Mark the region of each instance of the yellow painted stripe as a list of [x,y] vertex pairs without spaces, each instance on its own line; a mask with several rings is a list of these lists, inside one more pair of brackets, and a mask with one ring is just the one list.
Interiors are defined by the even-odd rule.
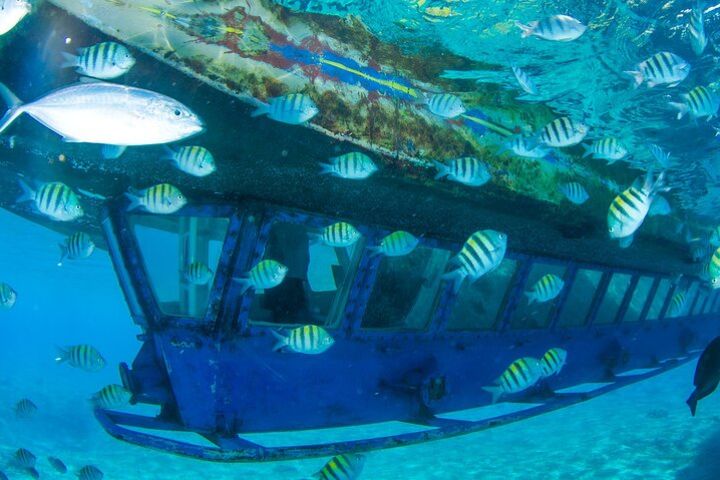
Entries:
[[334,61],[322,58],[320,58],[320,63],[326,64],[335,67],[376,83],[404,93],[416,98],[419,98],[419,93],[413,88],[405,86],[394,81],[379,79],[359,70],[349,67],[339,62]]

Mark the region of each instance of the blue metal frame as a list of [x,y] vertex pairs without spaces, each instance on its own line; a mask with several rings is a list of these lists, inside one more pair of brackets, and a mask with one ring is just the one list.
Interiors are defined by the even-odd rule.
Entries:
[[[573,360],[561,375],[543,383],[551,391],[584,382],[612,379],[614,385],[596,394],[627,384],[632,380],[613,377],[620,370],[653,366],[659,357],[674,358],[687,356],[677,339],[690,329],[699,343],[715,333],[714,315],[699,315],[671,322],[662,321],[674,289],[667,292],[658,322],[644,321],[662,280],[660,275],[511,252],[506,257],[519,262],[506,289],[492,330],[447,330],[447,324],[459,298],[448,283],[440,284],[425,328],[416,330],[364,329],[361,323],[377,277],[381,257],[370,255],[367,247],[377,243],[392,230],[380,227],[356,225],[367,240],[339,320],[327,326],[337,343],[321,357],[272,353],[272,330],[285,325],[254,324],[249,320],[254,293],[242,293],[232,278],[243,274],[263,257],[272,224],[286,222],[320,228],[340,220],[249,201],[228,205],[195,205],[184,208],[176,216],[224,217],[230,220],[205,318],[168,316],[159,309],[123,199],[109,204],[104,224],[113,261],[135,320],[144,328],[144,345],[131,368],[123,368],[123,380],[137,401],[161,405],[161,420],[98,411],[98,418],[108,431],[119,438],[179,453],[215,460],[235,461],[289,458],[395,446],[476,431],[548,411],[592,397],[596,393],[543,399],[541,407],[480,422],[459,422],[440,419],[434,414],[489,404],[489,397],[480,387],[490,384],[517,356],[541,356],[549,347],[567,348]],[[325,427],[398,420],[437,426],[429,432],[323,445],[269,449],[241,439],[242,433]],[[509,328],[512,315],[522,301],[532,267],[538,263],[565,266],[565,290],[554,300],[544,329],[522,330]],[[583,326],[561,327],[557,323],[579,269],[600,271],[603,277],[589,299],[592,303]],[[128,430],[121,425],[198,432],[219,445],[217,451],[192,448]],[[631,281],[611,325],[593,325],[614,273],[630,273]],[[622,323],[641,275],[655,278],[638,322]],[[421,245],[457,252],[462,242],[421,237]],[[442,379],[449,390],[438,397],[427,397],[428,381]],[[524,402],[538,391],[514,396]]]

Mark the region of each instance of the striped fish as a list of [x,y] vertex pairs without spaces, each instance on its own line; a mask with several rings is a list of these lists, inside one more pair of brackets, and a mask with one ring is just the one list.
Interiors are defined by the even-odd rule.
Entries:
[[15,305],[17,298],[17,294],[15,290],[9,285],[5,283],[0,283],[0,307],[6,309],[10,309]]
[[378,168],[370,157],[360,152],[350,152],[330,159],[328,164],[324,163],[320,164],[322,169],[321,174],[330,174],[341,178],[358,180],[367,178],[377,171]]
[[600,159],[607,160],[609,165],[624,158],[628,153],[627,149],[623,146],[617,138],[613,137],[606,137],[593,142],[591,145],[581,144],[585,151],[583,157],[591,156],[596,159]]
[[309,480],[354,480],[358,479],[364,467],[365,461],[365,456],[361,454],[341,454],[334,457],[323,466],[322,469],[312,476]]
[[187,200],[177,187],[167,183],[161,183],[140,191],[131,190],[125,193],[130,202],[126,210],[130,211],[136,208],[141,207],[149,212],[157,214],[168,214],[175,213],[187,204]]
[[437,161],[433,162],[438,171],[434,179],[439,179],[447,176],[448,178],[468,186],[482,186],[491,179],[491,175],[487,166],[483,161],[473,157],[462,157],[450,161],[447,165]]
[[277,332],[273,331],[273,334],[278,341],[272,350],[277,351],[287,348],[294,352],[304,354],[320,354],[326,351],[334,344],[334,340],[330,334],[322,327],[315,325],[307,325],[290,330],[289,335],[284,336]]
[[97,349],[90,345],[83,344],[59,348],[57,357],[54,359],[58,363],[62,363],[67,362],[70,366],[91,372],[101,371],[106,365],[106,361]]
[[178,169],[195,177],[204,177],[211,174],[216,171],[216,166],[214,157],[210,151],[203,147],[199,146],[182,146],[177,151],[165,146],[166,154],[165,158],[173,161]]
[[58,459],[60,458],[50,456],[49,458],[48,456],[48,463],[54,468],[56,472],[63,474],[67,473],[68,470],[67,467],[62,460]]
[[102,480],[104,476],[103,472],[96,467],[92,465],[88,465],[81,468],[77,473],[78,480]]
[[443,275],[443,279],[454,281],[454,290],[458,292],[466,276],[473,282],[485,274],[495,269],[502,261],[505,255],[507,244],[507,235],[493,230],[481,230],[472,234],[465,243],[459,253],[453,260],[460,267]]
[[84,215],[84,212],[77,196],[70,187],[60,182],[53,182],[41,184],[37,190],[35,190],[22,180],[18,180],[23,192],[16,202],[33,201],[38,211],[54,220],[61,221],[72,221]]
[[519,67],[514,65],[511,68],[514,75],[517,81],[520,86],[527,94],[535,96],[539,93],[536,85],[532,78],[523,70]]
[[40,479],[40,475],[38,470],[34,467],[30,467],[30,468],[25,469],[25,473],[30,477],[35,480],[39,480]]
[[558,296],[564,286],[564,281],[559,277],[553,274],[546,274],[537,281],[530,290],[524,293],[528,296],[530,305],[535,302],[543,303],[552,300]]
[[687,301],[687,292],[683,291],[674,294],[670,301],[667,311],[666,316],[670,318],[682,316],[685,312],[685,308]]
[[656,193],[662,185],[664,175],[660,174],[657,180],[653,182],[652,174],[648,173],[644,180],[641,178],[635,181],[632,186],[621,193],[613,200],[609,208],[607,220],[608,220],[608,231],[611,238],[618,239],[630,236],[641,226],[648,212],[650,206]]
[[573,41],[580,37],[586,31],[587,27],[578,20],[572,17],[564,15],[554,15],[538,21],[534,21],[524,24],[516,21],[516,25],[522,30],[522,38],[526,38],[530,36],[535,36],[542,39],[554,41]]
[[37,461],[37,457],[33,453],[28,450],[24,448],[20,448],[14,453],[13,460],[13,464],[19,468],[29,469],[35,467]]
[[559,189],[562,194],[571,202],[577,205],[580,205],[584,203],[589,199],[589,195],[585,189],[582,185],[576,182],[571,182],[560,185]]
[[403,256],[409,254],[416,248],[419,243],[419,239],[410,233],[405,231],[396,231],[382,238],[379,246],[370,248],[371,252],[381,254],[392,257]]
[[267,115],[271,119],[280,122],[290,124],[301,124],[309,121],[319,113],[319,109],[310,96],[303,94],[294,93],[269,99],[268,103],[259,107],[252,113],[252,117]]
[[550,150],[543,145],[535,142],[531,138],[521,135],[515,135],[503,145],[503,150],[510,150],[520,157],[538,159],[543,158],[549,154]]
[[691,68],[690,64],[677,55],[669,52],[659,52],[637,65],[637,70],[624,72],[633,77],[636,89],[645,81],[650,89],[654,86],[664,84],[670,87],[676,86],[688,76]]
[[28,419],[36,414],[38,408],[32,400],[25,398],[17,402],[14,409],[16,418]]
[[445,93],[440,94],[434,94],[429,97],[427,101],[427,106],[431,113],[444,118],[454,118],[461,115],[467,111],[461,99],[456,95]]
[[114,79],[128,72],[135,65],[136,61],[132,54],[125,46],[115,42],[104,42],[85,48],[78,49],[78,54],[74,55],[66,52],[62,52],[65,60],[62,65],[62,68],[73,67],[77,67],[77,73],[88,76],[100,79]]
[[483,387],[482,389],[492,394],[492,403],[496,403],[503,395],[515,393],[523,391],[535,385],[543,376],[543,370],[541,364],[537,359],[529,357],[525,357],[514,361],[496,381],[490,386]]
[[720,96],[715,92],[703,86],[698,86],[689,91],[687,94],[680,94],[684,102],[669,102],[669,105],[678,110],[677,119],[682,119],[687,113],[693,118],[707,117],[708,121],[717,115],[718,109],[720,106]]
[[688,28],[691,46],[696,55],[700,56],[706,48],[708,40],[704,28],[704,16],[703,12],[704,6],[704,1],[698,0],[692,9],[689,17]]
[[95,407],[106,409],[115,408],[120,406],[127,405],[131,397],[131,393],[121,385],[116,384],[112,384],[104,387],[91,397],[91,401]]
[[651,153],[655,160],[656,165],[661,169],[665,169],[669,168],[670,164],[670,156],[669,152],[664,151],[661,147],[655,144],[649,144],[648,147],[649,152]]
[[671,215],[672,209],[668,201],[665,197],[660,195],[656,195],[650,207],[648,212],[648,216],[662,216]]
[[272,259],[267,259],[261,261],[248,272],[246,277],[238,278],[233,278],[233,281],[240,284],[242,288],[241,293],[243,293],[249,289],[258,290],[264,290],[276,287],[281,284],[288,272],[288,267]]
[[59,245],[61,255],[57,266],[62,266],[64,258],[74,260],[88,258],[94,251],[95,245],[90,236],[83,232],[77,232],[65,238],[64,242]]
[[313,235],[312,238],[314,241],[321,242],[327,246],[339,248],[348,247],[356,243],[362,236],[360,232],[352,225],[346,222],[337,222],[324,228],[320,234]]
[[575,145],[579,143],[584,139],[588,132],[588,127],[580,122],[575,122],[568,117],[559,117],[548,124],[541,130],[540,139],[545,145],[552,147],[566,147]]
[[708,272],[710,277],[710,281],[713,288],[720,288],[720,247],[718,247],[713,253],[709,262],[708,268]]
[[550,349],[541,357],[540,362],[543,377],[549,377],[559,373],[565,365],[567,357],[567,351],[561,348],[554,347]]
[[184,275],[187,281],[194,285],[206,285],[212,280],[214,271],[202,262],[196,261],[191,263],[185,268]]

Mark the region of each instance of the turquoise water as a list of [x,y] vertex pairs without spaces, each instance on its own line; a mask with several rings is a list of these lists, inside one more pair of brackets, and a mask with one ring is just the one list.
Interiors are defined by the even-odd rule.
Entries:
[[[89,342],[101,349],[111,366],[133,359],[140,344],[134,339],[138,331],[133,325],[106,252],[98,251],[86,261],[70,262],[57,268],[59,235],[5,212],[0,213],[0,263],[3,279],[11,283],[19,293],[17,306],[0,317],[0,429],[0,457],[4,463],[18,447],[28,448],[38,456],[41,478],[62,478],[46,463],[46,455],[60,456],[73,470],[90,463],[102,468],[108,479],[242,479],[300,479],[318,470],[327,459],[255,464],[215,464],[176,457],[119,442],[106,435],[94,420],[87,398],[105,384],[119,381],[114,367],[93,375],[54,363],[55,345]],[[684,402],[691,389],[694,361],[668,373],[570,408],[477,434],[415,446],[370,453],[362,478],[375,479],[546,479],[717,479],[720,475],[720,394],[700,402],[698,417],[692,419]],[[28,420],[16,419],[12,407],[20,398],[29,397],[40,407],[35,418]],[[26,474],[7,468],[10,478],[28,478]]]

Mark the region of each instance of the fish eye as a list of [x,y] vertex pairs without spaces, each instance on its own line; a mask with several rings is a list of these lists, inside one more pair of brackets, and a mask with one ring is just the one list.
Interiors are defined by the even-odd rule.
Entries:
[[178,109],[175,109],[174,111],[174,115],[178,117],[181,116],[182,112]]

